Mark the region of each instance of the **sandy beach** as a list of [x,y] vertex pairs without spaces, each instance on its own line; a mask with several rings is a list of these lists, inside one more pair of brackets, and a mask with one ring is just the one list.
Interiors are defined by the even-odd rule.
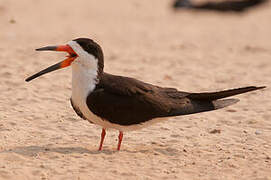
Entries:
[[[112,1],[66,0],[51,1],[35,0],[0,0],[0,90],[0,179],[33,180],[39,179],[48,180],[127,179],[131,180],[172,179],[206,179],[210,180],[223,179],[266,180],[271,179],[271,80],[270,76],[271,70],[271,4],[267,3],[242,14],[188,11],[175,11],[171,9],[172,0],[156,1],[116,0]],[[79,118],[72,109],[69,101],[71,94],[71,69],[67,68],[41,77],[29,83],[25,82],[25,78],[65,58],[65,53],[47,52],[36,52],[34,49],[48,45],[64,44],[77,37],[86,37],[94,39],[103,47],[105,58],[105,71],[113,74],[133,77],[146,82],[166,87],[173,87],[183,91],[194,92],[214,91],[253,85],[258,86],[266,85],[266,89],[236,96],[241,102],[220,110],[187,116],[171,117],[166,121],[144,129],[125,133],[121,151],[116,151],[118,135],[118,131],[108,131],[104,144],[104,150],[99,153],[98,148],[100,139],[101,127],[89,123]]]

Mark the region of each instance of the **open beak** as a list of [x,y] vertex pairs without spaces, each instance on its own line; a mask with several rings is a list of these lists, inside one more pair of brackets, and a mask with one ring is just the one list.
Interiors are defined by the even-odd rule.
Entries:
[[64,51],[68,53],[69,53],[68,58],[62,61],[47,68],[27,78],[28,79],[24,80],[28,82],[44,74],[54,71],[58,69],[64,68],[70,66],[73,61],[77,58],[77,55],[69,45],[60,45],[58,46],[48,46],[36,49],[38,51]]

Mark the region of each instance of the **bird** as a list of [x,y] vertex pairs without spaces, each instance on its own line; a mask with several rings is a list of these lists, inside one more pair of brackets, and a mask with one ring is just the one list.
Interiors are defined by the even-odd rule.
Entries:
[[27,78],[26,81],[28,82],[42,75],[72,65],[72,94],[70,99],[71,105],[78,116],[90,122],[98,125],[102,127],[99,149],[97,150],[102,150],[103,144],[107,129],[114,129],[119,131],[117,150],[120,150],[124,132],[135,130],[163,121],[169,117],[185,115],[220,109],[236,103],[240,100],[236,99],[222,99],[224,98],[240,94],[265,88],[265,86],[251,86],[240,88],[232,89],[216,92],[193,93],[180,91],[174,88],[161,87],[154,85],[129,77],[115,75],[104,72],[104,56],[101,46],[93,40],[88,38],[78,38],[68,42],[66,45],[48,46],[36,49],[38,51],[63,51],[69,54],[66,59],[47,68]]
[[184,8],[204,11],[208,11],[227,12],[233,12],[240,13],[244,12],[249,9],[256,6],[263,4],[267,2],[267,0],[235,0],[217,1],[218,2],[211,1],[199,4],[194,4],[189,0],[176,0],[173,4],[173,8],[175,9]]

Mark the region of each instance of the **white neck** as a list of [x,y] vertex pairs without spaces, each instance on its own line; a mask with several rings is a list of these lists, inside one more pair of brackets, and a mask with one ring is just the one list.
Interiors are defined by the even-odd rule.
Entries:
[[85,103],[88,95],[90,93],[94,90],[98,81],[97,77],[98,73],[98,60],[92,55],[83,50],[80,45],[76,42],[71,40],[68,44],[70,45],[72,49],[76,52],[78,56],[72,63],[72,97],[73,103],[78,105],[79,107],[81,103]]

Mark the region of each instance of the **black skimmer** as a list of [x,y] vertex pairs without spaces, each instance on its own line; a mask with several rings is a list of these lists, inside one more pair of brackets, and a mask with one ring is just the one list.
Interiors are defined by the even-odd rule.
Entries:
[[194,4],[189,0],[176,0],[173,5],[173,8],[185,8],[197,10],[210,10],[222,12],[243,12],[248,9],[250,8],[264,3],[268,1],[266,0],[228,0],[215,2],[211,1],[212,2],[207,2],[199,4]]
[[103,52],[101,48],[97,43],[90,39],[84,38],[79,38],[69,42],[65,45],[55,46],[49,46],[37,49],[37,51],[64,51],[69,54],[68,58],[37,73],[25,80],[29,81],[46,73],[72,65],[72,89],[71,104],[76,113],[82,118],[90,122],[101,126],[102,130],[99,150],[101,150],[106,133],[106,129],[110,128],[119,130],[119,138],[117,150],[120,150],[122,140],[124,131],[139,129],[160,121],[166,117],[184,115],[209,111],[222,108],[238,102],[238,99],[221,99],[227,97],[252,91],[264,88],[264,87],[257,87],[253,86],[216,92],[200,93],[192,93],[179,91],[173,88],[166,88],[153,85],[132,78],[113,75],[103,72],[104,62]]

